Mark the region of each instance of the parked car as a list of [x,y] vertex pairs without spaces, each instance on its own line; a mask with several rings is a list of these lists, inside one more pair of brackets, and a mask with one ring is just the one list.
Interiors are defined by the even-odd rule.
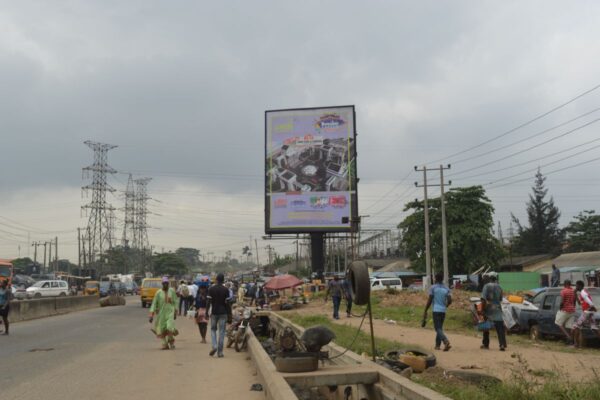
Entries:
[[401,278],[371,278],[371,290],[374,291],[389,289],[401,290],[403,286]]
[[[521,311],[518,320],[519,329],[523,332],[529,332],[531,340],[539,340],[546,336],[563,337],[563,333],[555,323],[556,315],[560,308],[561,300],[560,292],[562,288],[547,288],[540,291],[531,299],[531,303],[537,307],[537,310],[531,310],[525,309]],[[600,304],[600,288],[585,288],[592,297],[595,304]],[[585,339],[592,339],[598,337],[589,329],[583,329],[583,334]],[[577,305],[574,322],[578,318],[581,313],[580,305]],[[600,313],[596,312],[594,316],[597,321],[600,321]]]
[[26,289],[26,297],[30,299],[33,298],[49,297],[58,296],[66,296],[69,294],[69,290],[68,285],[66,281],[58,280],[43,280],[37,282],[31,286]]

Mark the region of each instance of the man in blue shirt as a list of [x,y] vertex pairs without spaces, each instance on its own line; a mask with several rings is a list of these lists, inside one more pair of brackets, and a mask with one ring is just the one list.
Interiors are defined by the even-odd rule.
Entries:
[[430,288],[428,301],[425,308],[423,318],[423,327],[426,320],[429,307],[433,304],[433,318],[434,328],[436,332],[435,345],[435,350],[440,350],[440,346],[443,341],[444,347],[443,351],[447,351],[452,347],[443,330],[443,325],[445,318],[447,308],[452,302],[451,296],[449,288],[444,285],[443,280],[443,275],[439,273],[435,277],[435,284]]

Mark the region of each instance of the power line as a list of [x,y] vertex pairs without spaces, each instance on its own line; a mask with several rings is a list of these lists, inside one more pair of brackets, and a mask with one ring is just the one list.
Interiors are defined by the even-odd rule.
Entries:
[[[548,172],[543,173],[546,176],[555,173],[574,168],[583,165],[596,161],[600,160],[600,157],[593,159],[561,168]],[[514,184],[515,183],[526,181],[532,179],[529,177],[527,178],[521,179],[506,183],[505,184],[497,185],[487,188],[489,189],[494,189]],[[491,183],[486,185],[484,186],[491,185]]]
[[588,152],[597,148],[600,147],[600,145],[593,147],[574,154],[551,162],[532,169],[527,170],[520,173],[514,174],[513,175],[494,180],[494,181],[487,183],[490,184],[494,184],[498,182],[513,178],[514,177],[522,175],[528,173],[533,172],[540,168],[546,167],[571,158],[584,153]]
[[524,138],[517,141],[483,153],[469,157],[454,161],[453,160],[453,164],[456,164],[468,161],[485,156],[498,151],[508,148],[526,141],[538,136],[542,135],[556,129],[567,125],[577,120],[594,113],[600,110],[600,107],[599,107],[580,115],[576,117],[565,122]]
[[479,165],[453,174],[448,175],[453,177],[459,175],[496,163],[526,152],[530,150],[534,149],[558,139],[578,131],[599,121],[600,121],[600,117],[587,123],[572,129],[559,135],[553,137],[542,142],[519,151],[497,159]]
[[591,93],[600,88],[600,83],[564,103],[561,104],[544,113],[539,115],[532,119],[521,124],[516,127],[502,133],[492,138],[481,143],[445,157],[431,162],[432,163],[436,163],[445,160],[450,159],[454,157],[468,152],[481,147],[496,140],[512,133],[535,122],[556,111]]
[[[490,171],[484,172],[466,177],[461,179],[469,179],[502,171],[514,168],[542,160],[546,158],[552,157],[556,155],[565,153],[566,152],[595,142],[600,141],[600,138],[598,138],[572,147],[549,154],[538,158],[520,163],[506,167]],[[589,149],[588,151],[597,147],[597,146]],[[581,154],[582,153],[578,153],[574,155]]]
[[402,184],[402,183],[406,181],[413,171],[409,171],[400,181],[387,192],[382,196],[375,202],[362,210],[363,212],[367,211],[373,207],[386,197]]

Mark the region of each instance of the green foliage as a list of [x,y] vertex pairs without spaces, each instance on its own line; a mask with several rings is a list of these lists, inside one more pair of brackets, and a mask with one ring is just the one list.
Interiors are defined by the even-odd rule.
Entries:
[[[504,251],[498,240],[494,237],[492,230],[494,225],[493,216],[494,209],[482,186],[473,186],[453,189],[445,195],[448,247],[449,270],[451,274],[470,272],[484,265],[496,265],[504,255]],[[403,220],[398,226],[402,231],[402,239],[408,255],[416,269],[421,271],[425,270],[424,208],[423,201],[414,201],[407,204],[404,211],[415,211]],[[440,198],[429,199],[430,236],[432,265],[435,269],[440,270],[442,266],[442,239]]]
[[12,260],[13,267],[16,269],[24,269],[28,266],[34,263],[32,259],[28,257],[23,257],[25,258],[19,258]]
[[153,259],[154,272],[156,276],[164,275],[173,276],[179,276],[187,274],[189,271],[183,259],[178,255],[174,253],[157,253],[152,257]]
[[571,252],[576,252],[595,251],[600,250],[600,215],[596,215],[594,210],[585,210],[575,217],[575,220],[571,222],[565,230],[568,235],[568,250]]
[[527,206],[527,211],[529,226],[524,228],[513,214],[512,219],[517,224],[518,235],[513,244],[513,251],[518,254],[524,255],[551,254],[555,255],[560,254],[562,244],[564,240],[564,231],[559,228],[558,223],[561,213],[555,205],[552,197],[548,200],[544,200],[549,190],[545,188],[545,178],[539,169],[535,177],[535,183],[532,189],[534,194],[530,194]]
[[190,269],[199,265],[200,263],[200,252],[198,249],[190,248],[178,248],[174,253],[179,256],[184,262],[186,266]]

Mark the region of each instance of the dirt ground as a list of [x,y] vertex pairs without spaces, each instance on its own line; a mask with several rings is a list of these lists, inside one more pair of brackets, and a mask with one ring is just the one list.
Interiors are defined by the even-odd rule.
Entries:
[[[477,337],[454,333],[446,333],[452,345],[452,349],[447,352],[433,350],[435,334],[431,326],[423,328],[414,328],[389,324],[381,320],[373,320],[375,336],[417,346],[435,354],[437,358],[438,365],[447,370],[458,369],[468,369],[489,374],[505,380],[510,378],[514,371],[523,371],[523,363],[528,364],[528,370],[533,372],[547,370],[555,371],[561,376],[567,376],[573,379],[580,380],[597,379],[600,372],[600,355],[587,354],[582,351],[576,351],[570,353],[547,350],[534,343],[530,345],[521,345],[511,344],[509,335],[507,352],[499,352],[496,336],[491,336],[490,350],[480,350],[481,337]],[[304,314],[319,314],[326,315],[331,319],[331,302],[326,304],[321,300],[316,300],[295,311]],[[340,313],[342,319],[333,322],[358,327],[361,319],[356,317],[346,318],[344,313]],[[368,318],[363,325],[363,330],[369,332]],[[597,370],[593,371],[592,366],[598,366]]]

